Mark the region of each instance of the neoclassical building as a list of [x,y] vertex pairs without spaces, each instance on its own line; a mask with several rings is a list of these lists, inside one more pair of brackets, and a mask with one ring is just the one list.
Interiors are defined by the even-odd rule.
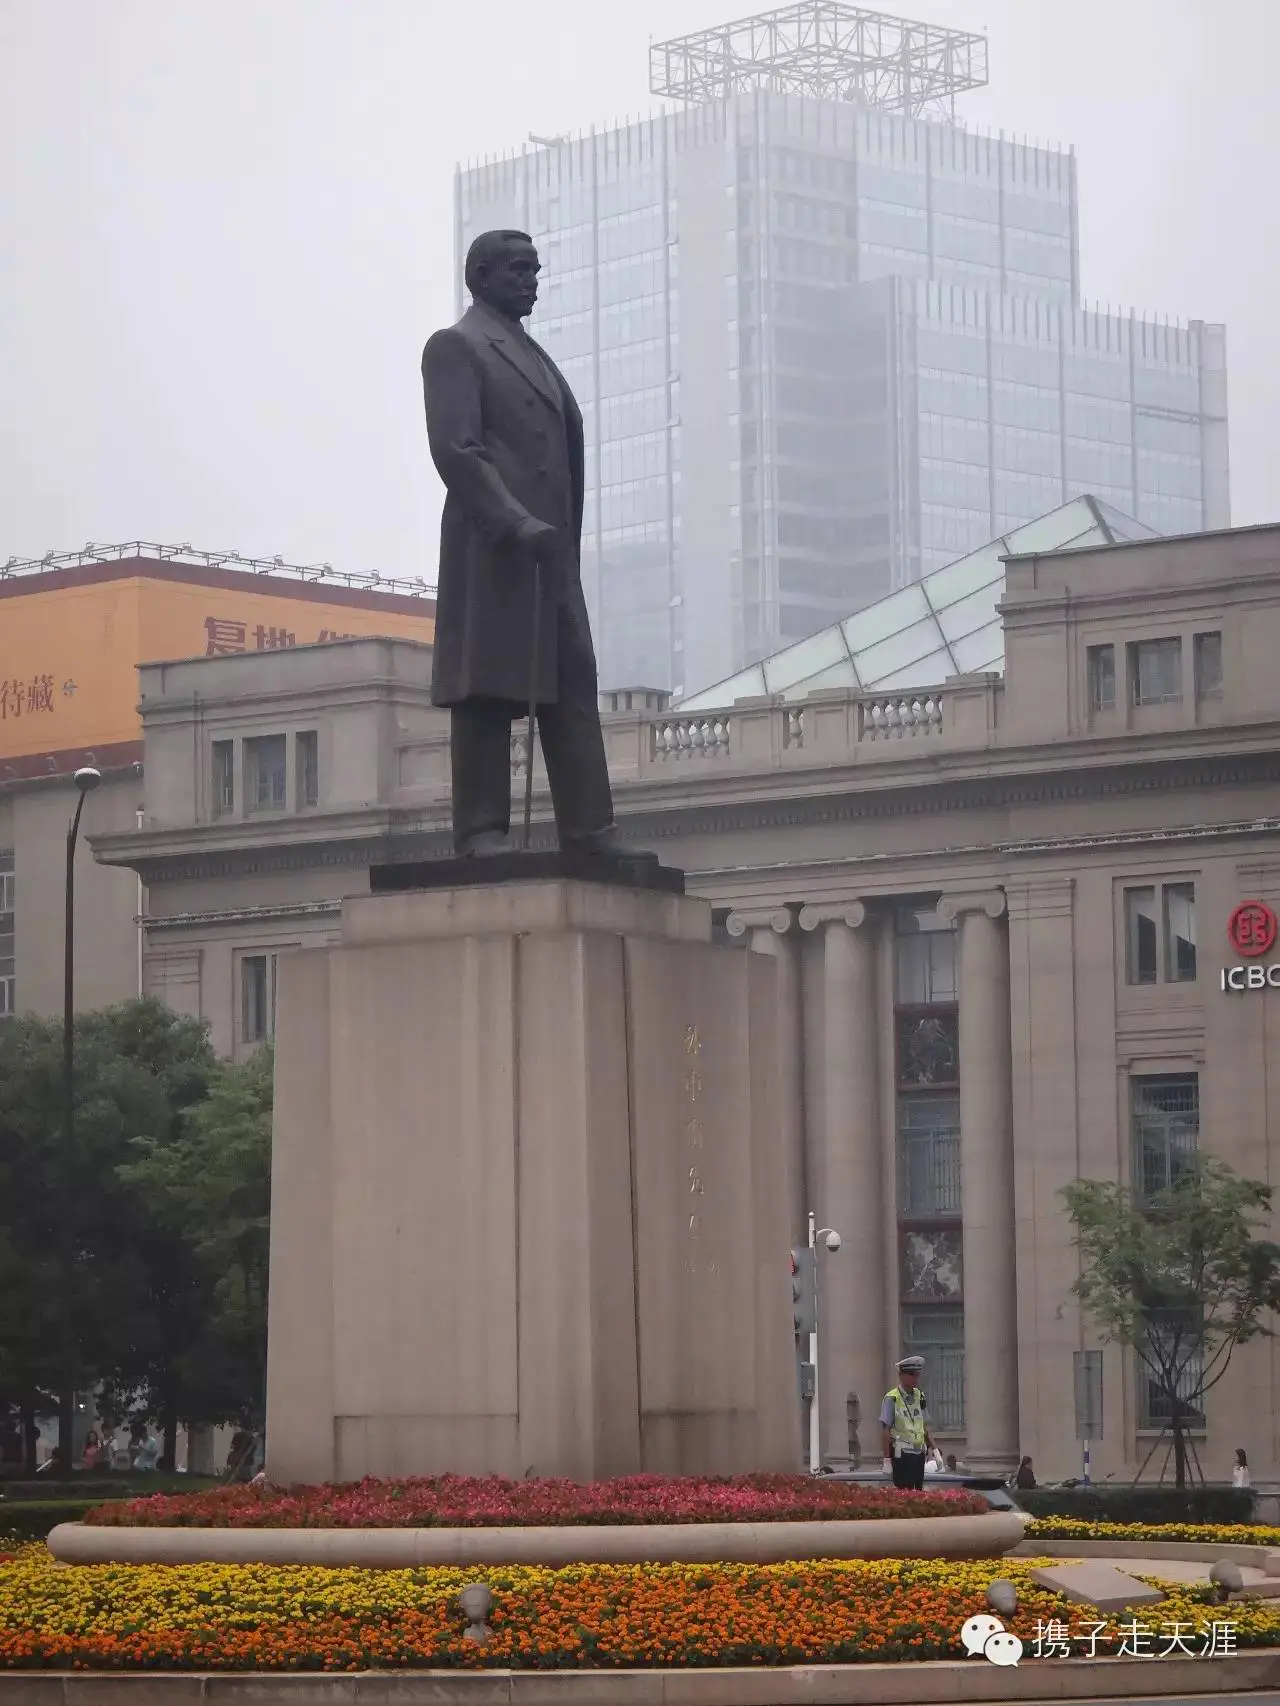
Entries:
[[[1102,1347],[1069,1295],[1076,1262],[1060,1192],[1076,1176],[1120,1179],[1149,1194],[1199,1145],[1255,1178],[1272,1177],[1280,1128],[1280,954],[1271,980],[1267,921],[1280,906],[1280,527],[1126,541],[1102,509],[1073,506],[911,588],[869,611],[765,664],[764,675],[674,709],[645,691],[607,695],[606,737],[621,815],[711,902],[723,942],[776,959],[791,1223],[799,1240],[808,1210],[843,1236],[839,1253],[820,1257],[820,1412],[824,1456],[847,1454],[851,1395],[860,1407],[862,1448],[878,1454],[872,1415],[903,1350],[923,1352],[934,1430],[971,1465],[1005,1464],[1030,1451],[1042,1477],[1078,1472],[1072,1372],[1077,1351],[1103,1349],[1103,1436],[1092,1445],[1095,1475],[1132,1475],[1160,1435],[1162,1397],[1115,1346]],[[137,984],[210,1021],[218,1048],[240,1056],[271,1035],[277,957],[334,936],[342,896],[367,891],[370,864],[447,849],[447,720],[429,705],[430,650],[407,641],[370,640],[142,667],[143,773],[112,777],[91,804],[97,934],[117,959],[122,995]],[[1274,1345],[1248,1345],[1209,1397],[1200,1456],[1211,1479],[1245,1446],[1258,1480],[1280,1469]],[[15,916],[20,964],[61,943],[53,918],[29,917],[20,858]],[[66,785],[55,780],[0,804],[18,830],[25,811],[60,822]],[[112,977],[87,946],[85,978],[99,998]],[[539,791],[537,836],[550,843],[548,801]],[[512,780],[520,788],[525,754],[515,741]]]

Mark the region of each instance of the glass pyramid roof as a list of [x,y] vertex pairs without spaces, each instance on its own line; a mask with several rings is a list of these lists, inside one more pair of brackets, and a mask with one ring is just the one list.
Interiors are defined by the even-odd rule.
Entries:
[[698,710],[726,707],[741,698],[772,696],[795,701],[821,690],[898,691],[939,685],[951,675],[1003,670],[1004,636],[997,608],[1005,589],[1005,556],[1086,548],[1090,546],[1156,537],[1156,531],[1087,494],[1015,529],[975,551],[719,683],[680,700],[679,709]]

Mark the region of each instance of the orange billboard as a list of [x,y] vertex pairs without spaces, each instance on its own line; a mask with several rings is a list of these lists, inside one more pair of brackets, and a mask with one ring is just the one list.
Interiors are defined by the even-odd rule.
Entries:
[[112,576],[109,571],[103,577],[42,588],[37,580],[13,586],[0,601],[0,759],[111,747],[140,739],[136,667],[141,663],[277,649],[344,638],[395,637],[431,643],[434,633],[434,606],[428,601],[390,594],[336,594],[332,588],[231,572],[204,571],[177,578],[133,572]]

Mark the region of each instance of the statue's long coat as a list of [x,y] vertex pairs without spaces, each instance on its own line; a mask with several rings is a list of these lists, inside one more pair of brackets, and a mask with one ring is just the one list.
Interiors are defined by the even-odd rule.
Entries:
[[[534,570],[531,550],[515,541],[516,528],[530,517],[558,528],[564,547],[542,571],[537,694],[538,703],[556,702],[563,668],[595,670],[580,576],[584,473],[582,417],[570,389],[549,357],[517,325],[478,302],[454,326],[435,333],[426,345],[422,364],[430,453],[448,492],[442,518],[432,698],[441,707],[479,697],[509,701],[516,710],[529,704],[534,628]],[[574,654],[557,657],[556,599],[566,607]]]

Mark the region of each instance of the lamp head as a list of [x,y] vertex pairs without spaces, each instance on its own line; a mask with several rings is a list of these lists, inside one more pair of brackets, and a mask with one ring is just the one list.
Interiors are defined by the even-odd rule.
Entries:
[[76,787],[82,795],[95,789],[100,783],[102,779],[100,770],[87,766],[76,770],[73,780]]

